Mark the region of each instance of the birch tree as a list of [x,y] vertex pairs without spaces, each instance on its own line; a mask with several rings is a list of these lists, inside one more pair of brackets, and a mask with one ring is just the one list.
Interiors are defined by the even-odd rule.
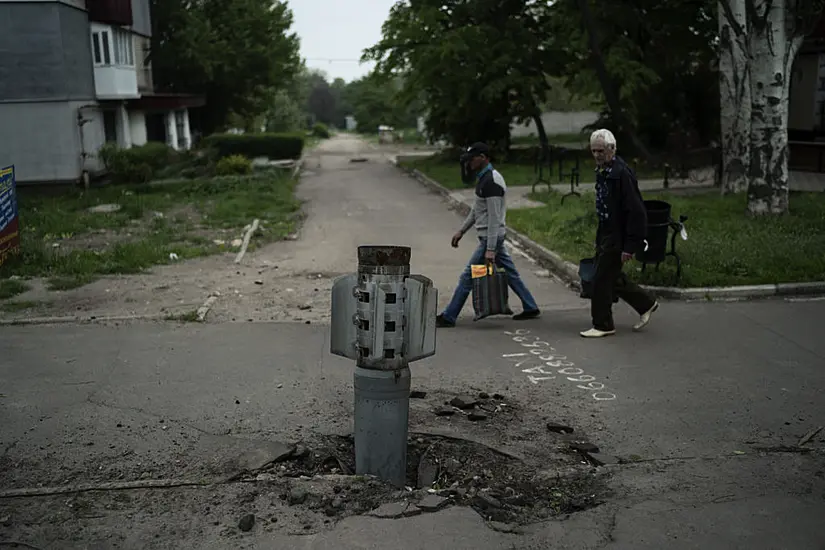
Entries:
[[[725,167],[737,168],[740,161],[746,168],[748,211],[753,215],[780,214],[788,212],[788,157],[789,150],[787,129],[790,85],[793,63],[806,35],[821,13],[823,4],[821,0],[720,0],[720,16],[725,18],[719,29],[728,32],[729,42],[725,69],[730,72],[720,80],[728,84],[722,90],[723,130],[726,119],[740,124],[727,126],[729,141],[722,143],[728,148]],[[733,109],[750,110],[750,123],[745,129],[741,114],[731,115]],[[736,147],[738,140],[742,140],[749,135],[749,147]],[[729,184],[737,185],[737,171],[727,176]],[[743,87],[747,79],[750,84],[749,98]],[[744,46],[748,56],[743,60],[740,49]],[[740,103],[724,104],[729,98]],[[732,131],[739,131],[737,137],[731,138]],[[726,39],[720,36],[723,45]]]
[[750,67],[748,46],[747,27],[746,0],[720,0],[718,10],[719,40],[720,130],[722,153],[722,180],[721,185],[723,194],[745,192],[748,186],[747,173],[750,161],[751,99]]

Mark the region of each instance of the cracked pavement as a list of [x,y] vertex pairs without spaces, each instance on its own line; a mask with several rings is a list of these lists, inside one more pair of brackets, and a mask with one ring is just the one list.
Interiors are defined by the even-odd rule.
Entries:
[[[192,480],[218,483],[202,487],[121,490],[46,497],[0,498],[0,542],[18,540],[45,548],[242,548],[451,550],[640,549],[825,549],[825,434],[820,433],[800,449],[797,442],[812,428],[825,424],[825,340],[821,339],[825,301],[665,302],[645,333],[630,333],[633,318],[626,306],[616,306],[619,335],[599,341],[581,340],[576,332],[588,325],[588,304],[539,272],[538,268],[519,255],[514,256],[545,313],[540,320],[517,324],[502,318],[473,323],[466,316],[455,329],[439,331],[436,356],[412,365],[414,389],[428,392],[428,401],[413,400],[411,431],[441,431],[479,440],[517,455],[539,456],[547,447],[547,421],[566,425],[620,462],[592,469],[606,474],[611,493],[600,506],[506,532],[471,509],[452,505],[440,511],[393,520],[358,514],[333,521],[281,502],[263,479],[223,483],[237,468],[239,458],[271,441],[297,442],[318,435],[351,432],[352,363],[328,353],[328,322],[320,312],[312,321],[268,322],[272,316],[289,321],[291,311],[246,316],[280,280],[242,289],[236,302],[219,302],[213,322],[202,324],[143,322],[0,327],[0,491],[91,483]],[[253,265],[276,261],[289,273],[340,273],[354,270],[356,244],[391,242],[413,246],[413,271],[432,277],[444,304],[471,249],[468,238],[455,253],[447,241],[460,220],[441,200],[385,162],[375,149],[348,137],[337,137],[310,160],[300,193],[308,202],[308,219],[298,241],[281,243],[251,253]],[[433,416],[428,407],[449,395],[500,392],[518,406],[518,414],[505,424],[462,423]],[[237,530],[240,513],[251,510],[259,519],[249,533]],[[532,350],[553,354],[557,367],[542,367]],[[349,165],[347,154],[367,155],[369,162]]]

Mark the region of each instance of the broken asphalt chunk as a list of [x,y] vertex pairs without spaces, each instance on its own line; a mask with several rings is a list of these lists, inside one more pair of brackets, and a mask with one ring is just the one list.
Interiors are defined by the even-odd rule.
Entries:
[[409,502],[396,502],[394,503],[390,503],[384,504],[368,513],[371,516],[384,519],[397,519],[405,516],[409,507]]
[[589,442],[571,442],[570,445],[571,448],[582,453],[599,453],[599,449],[596,445]]
[[488,415],[484,413],[480,412],[473,412],[468,415],[468,419],[471,421],[482,421],[487,419]]
[[413,390],[412,392],[411,390],[409,397],[412,399],[422,399],[426,397],[427,393],[423,391]]
[[551,422],[547,422],[547,429],[552,432],[557,433],[573,433],[573,428],[568,426],[555,423]]
[[452,406],[464,410],[470,409],[474,407],[477,403],[476,399],[466,396],[456,396],[448,403]]
[[441,407],[439,408],[438,408],[433,411],[436,416],[447,417],[445,416],[450,416],[454,415],[456,411],[454,409],[447,407]]
[[597,466],[611,465],[618,464],[621,462],[619,458],[611,455],[604,454],[597,452],[587,452],[586,456],[590,462]]
[[425,512],[435,512],[446,506],[450,501],[446,498],[435,495],[428,495],[417,503],[417,507]]
[[246,532],[250,531],[253,527],[255,523],[255,516],[252,514],[247,514],[240,519],[238,526],[240,530]]
[[251,471],[255,471],[260,470],[273,463],[280,462],[292,457],[295,450],[295,446],[279,442],[258,442],[254,448],[249,450],[239,457],[238,464],[242,470]]

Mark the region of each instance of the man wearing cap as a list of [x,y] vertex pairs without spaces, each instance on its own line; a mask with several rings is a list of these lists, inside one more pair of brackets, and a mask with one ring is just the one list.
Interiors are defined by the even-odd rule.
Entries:
[[596,210],[598,218],[596,241],[596,272],[594,277],[591,304],[592,328],[580,333],[584,338],[599,338],[616,334],[612,311],[613,297],[617,296],[630,305],[640,316],[640,321],[634,325],[633,330],[638,331],[645,327],[658,307],[658,303],[653,296],[627,278],[622,271],[623,264],[631,260],[637,252],[644,251],[646,244],[647,215],[635,176],[624,160],[616,155],[616,140],[612,132],[606,129],[600,129],[593,132],[590,139],[591,152],[597,165],[596,172]]
[[540,312],[535,300],[525,285],[504,245],[506,234],[506,204],[505,200],[506,184],[502,174],[495,170],[490,162],[488,145],[478,142],[469,147],[462,156],[467,160],[470,170],[476,174],[475,201],[472,209],[459,230],[452,238],[451,245],[456,249],[462,237],[474,225],[478,236],[479,244],[459,278],[459,283],[447,308],[437,316],[436,325],[441,328],[454,327],[458,316],[472,290],[471,265],[494,263],[504,269],[508,277],[508,285],[522,301],[523,311],[513,316],[514,320],[524,320],[538,317]]

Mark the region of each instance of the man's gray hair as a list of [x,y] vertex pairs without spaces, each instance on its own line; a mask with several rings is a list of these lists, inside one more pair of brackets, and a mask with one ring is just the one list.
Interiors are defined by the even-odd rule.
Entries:
[[598,129],[591,134],[590,141],[591,145],[597,141],[601,141],[605,144],[606,148],[614,150],[616,149],[616,140],[614,134],[610,130],[606,129]]

